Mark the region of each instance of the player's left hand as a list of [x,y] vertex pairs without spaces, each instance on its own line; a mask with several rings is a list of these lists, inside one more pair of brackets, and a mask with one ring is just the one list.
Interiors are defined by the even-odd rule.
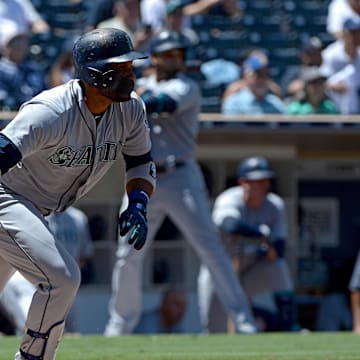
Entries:
[[134,245],[135,250],[140,250],[144,245],[146,240],[148,227],[147,226],[146,209],[147,203],[149,199],[148,195],[142,190],[133,190],[129,195],[129,204],[126,210],[120,215],[119,222],[119,227],[120,235],[123,236],[127,234],[131,229],[131,232],[128,241],[129,245]]

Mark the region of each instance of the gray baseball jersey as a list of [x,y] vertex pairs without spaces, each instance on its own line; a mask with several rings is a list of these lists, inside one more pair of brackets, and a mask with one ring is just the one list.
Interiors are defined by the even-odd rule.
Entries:
[[[148,239],[142,252],[133,251],[129,246],[125,237],[119,239],[118,260],[114,267],[113,278],[113,291],[110,303],[110,319],[105,330],[106,335],[116,335],[133,332],[141,313],[142,275],[142,269],[144,257],[165,217],[169,216],[174,223],[195,250],[201,259],[211,270],[214,279],[215,287],[233,320],[238,332],[254,331],[254,321],[244,293],[238,282],[230,260],[220,240],[216,227],[212,221],[206,187],[200,168],[195,158],[196,140],[199,128],[200,94],[199,89],[196,83],[182,74],[168,80],[156,81],[155,76],[139,79],[138,84],[139,88],[151,91],[155,94],[166,94],[176,101],[177,109],[171,114],[150,115],[149,120],[153,147],[152,152],[154,160],[158,166],[157,189],[150,200],[148,207]],[[159,171],[167,162],[170,167],[169,171]]]
[[177,102],[178,106],[177,111],[172,114],[168,114],[152,115],[150,121],[152,145],[152,154],[154,161],[158,164],[165,163],[170,156],[178,160],[195,159],[196,143],[199,126],[198,115],[200,108],[200,104],[199,99],[201,98],[198,87],[192,80],[181,74],[176,77],[167,81],[157,82],[155,76],[151,76],[147,78],[138,79],[138,87],[151,91],[156,95],[163,93],[167,94]]
[[62,86],[43,92],[22,106],[21,110],[17,115],[2,132],[17,146],[23,157],[22,162],[2,176],[1,183],[15,192],[21,194],[35,204],[39,208],[54,211],[62,211],[76,200],[88,192],[104,175],[118,158],[120,151],[128,155],[141,155],[150,151],[151,146],[143,104],[134,92],[132,100],[122,103],[115,103],[109,106],[98,126],[86,105],[80,85],[78,80],[73,80]]
[[14,143],[22,155],[22,161],[1,176],[0,195],[0,217],[1,221],[0,236],[0,293],[16,268],[28,281],[37,286],[25,326],[32,331],[25,332],[21,345],[21,350],[32,355],[43,355],[44,360],[52,360],[64,327],[64,321],[76,296],[80,281],[80,273],[78,265],[62,243],[55,238],[43,215],[53,211],[61,211],[85,194],[95,185],[122,153],[133,156],[146,154],[150,151],[151,143],[143,103],[134,92],[130,101],[122,103],[114,103],[108,107],[98,124],[86,105],[82,90],[77,79],[42,93],[23,105],[17,115],[2,132],[7,137]]

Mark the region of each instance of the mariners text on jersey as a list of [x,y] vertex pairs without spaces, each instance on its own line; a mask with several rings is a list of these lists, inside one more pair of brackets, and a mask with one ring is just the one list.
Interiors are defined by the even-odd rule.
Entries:
[[89,145],[83,146],[77,149],[72,146],[66,146],[59,149],[53,154],[48,158],[51,163],[55,165],[63,166],[67,167],[82,166],[88,166],[100,161],[115,161],[117,157],[118,152],[121,147],[122,143],[120,142],[116,143],[106,142],[98,146]]

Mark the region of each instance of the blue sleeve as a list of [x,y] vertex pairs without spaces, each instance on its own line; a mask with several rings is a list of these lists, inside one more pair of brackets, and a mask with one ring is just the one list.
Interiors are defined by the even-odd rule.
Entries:
[[148,162],[152,161],[152,157],[150,152],[147,153],[139,156],[132,156],[125,154],[123,154],[126,166],[126,170],[128,170],[137,166],[148,163]]
[[227,233],[232,234],[242,235],[248,237],[259,237],[263,236],[257,225],[254,225],[248,224],[243,221],[229,216],[230,217],[225,217],[222,223],[221,227],[223,231]]
[[5,174],[8,170],[18,163],[22,158],[22,156],[20,152],[10,139],[7,138],[4,134],[0,134],[0,165],[1,175]]
[[164,93],[161,93],[157,95],[155,95],[150,91],[146,91],[141,96],[146,106],[146,109],[147,113],[173,113],[177,108],[177,103],[173,98],[168,95]]

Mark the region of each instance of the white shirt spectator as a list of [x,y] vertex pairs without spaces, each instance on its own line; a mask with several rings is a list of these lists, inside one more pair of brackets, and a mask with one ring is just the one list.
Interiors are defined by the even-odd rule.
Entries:
[[[349,55],[345,51],[344,43],[342,40],[338,40],[326,47],[322,52],[322,60],[323,58],[322,64],[320,68],[322,73],[328,77],[333,75],[344,68],[344,67],[353,62]],[[360,56],[360,49],[358,49],[358,59]]]
[[354,20],[360,20],[360,15],[353,10],[349,4],[348,0],[332,0],[328,7],[327,26],[327,31],[335,36],[343,31],[343,24],[346,19],[350,18],[354,18]]
[[[9,32],[14,33],[14,32],[21,33],[28,33],[29,31],[38,32],[45,32],[49,30],[46,22],[42,18],[33,5],[30,0],[0,0],[0,46],[3,46]],[[39,24],[38,28],[34,29],[34,24]]]
[[[359,105],[358,93],[359,83],[360,85],[359,77],[359,73],[354,64],[349,64],[341,70],[330,77],[327,81],[329,85],[332,85],[341,83],[346,89],[346,91],[340,92],[330,91],[328,92],[329,96],[335,103],[338,109],[341,114],[358,114],[360,110]],[[359,68],[359,65],[356,67]]]
[[151,25],[155,32],[160,31],[165,26],[166,6],[166,0],[142,0],[140,4],[141,14],[141,19],[143,23],[147,25]]

